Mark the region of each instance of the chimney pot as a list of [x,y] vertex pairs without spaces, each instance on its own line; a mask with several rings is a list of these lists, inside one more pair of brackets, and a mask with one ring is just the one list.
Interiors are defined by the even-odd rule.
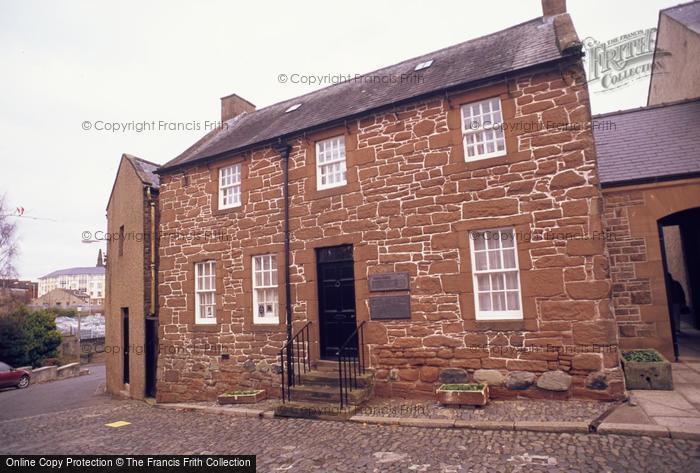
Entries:
[[255,105],[242,98],[235,94],[233,94],[221,98],[221,121],[224,122],[245,112],[254,112],[256,109]]
[[558,15],[566,13],[566,0],[542,0],[542,8],[544,17],[549,17]]

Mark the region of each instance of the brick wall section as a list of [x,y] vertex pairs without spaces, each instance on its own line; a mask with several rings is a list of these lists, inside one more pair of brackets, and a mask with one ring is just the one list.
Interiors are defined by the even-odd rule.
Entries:
[[[354,244],[357,320],[367,320],[368,274],[405,270],[411,274],[411,321],[368,321],[366,335],[372,368],[376,369],[378,395],[431,395],[441,371],[448,368],[543,372],[560,368],[573,376],[573,395],[608,399],[618,397],[622,391],[616,352],[589,350],[591,344],[616,344],[616,328],[610,308],[610,279],[602,239],[591,238],[601,233],[602,202],[597,180],[591,130],[528,129],[526,123],[567,122],[585,125],[590,120],[587,94],[579,63],[565,76],[557,69],[519,77],[504,83],[447,97],[443,96],[350,122],[346,126],[293,140],[290,160],[291,264],[292,303],[295,324],[318,319],[314,248],[350,243]],[[187,168],[188,186],[182,173],[163,175],[160,195],[161,231],[222,232],[226,237],[187,242],[161,239],[159,284],[161,336],[158,395],[160,401],[213,399],[217,394],[234,387],[255,386],[278,390],[277,355],[285,337],[283,326],[257,327],[251,325],[250,255],[277,252],[280,266],[280,314],[284,313],[282,254],[282,179],[280,156],[268,148],[229,160],[244,160],[243,207],[233,211],[216,211],[216,169],[224,162]],[[512,322],[479,322],[475,320],[468,231],[513,226],[517,232],[525,320]],[[506,121],[519,126],[506,131],[508,156],[466,164],[461,143],[459,105],[500,94]],[[326,192],[315,190],[314,139],[346,134],[348,185]],[[193,311],[193,264],[208,258],[217,261],[218,325],[210,327],[195,326]],[[600,371],[607,377],[606,389],[586,388],[587,376]],[[520,391],[525,396],[554,396],[540,390]],[[494,388],[497,398],[516,395],[504,388]],[[550,235],[541,241],[530,241],[522,235]],[[230,360],[221,360],[220,351],[230,353]],[[562,348],[533,351],[533,346]]]
[[644,195],[640,192],[631,191],[627,193],[617,193],[606,195],[605,202],[604,223],[608,237],[607,246],[611,264],[612,292],[613,311],[618,324],[620,338],[657,337],[655,322],[644,322],[639,308],[643,305],[650,305],[652,301],[650,277],[638,276],[636,265],[648,262],[646,242],[643,236],[634,236],[631,229],[629,215],[631,208],[644,204]]

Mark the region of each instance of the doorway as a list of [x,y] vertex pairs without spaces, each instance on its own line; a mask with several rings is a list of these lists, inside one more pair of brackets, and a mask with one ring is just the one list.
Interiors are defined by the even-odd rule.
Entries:
[[700,222],[700,207],[671,214],[658,221],[664,271],[670,323],[673,339],[674,353],[677,359],[690,359],[700,361]]
[[122,380],[123,384],[129,384],[129,311],[128,307],[121,307],[122,323],[122,341],[123,367]]
[[319,311],[319,335],[320,355],[321,359],[337,359],[338,351],[344,343],[348,341],[346,354],[353,356],[357,353],[357,341],[356,336],[347,341],[356,331],[356,314],[353,257],[353,249],[352,244],[332,247],[317,249],[317,268]]
[[146,317],[145,322],[145,360],[146,366],[145,393],[146,397],[155,397],[156,393],[157,360],[158,350],[158,319],[155,317]]

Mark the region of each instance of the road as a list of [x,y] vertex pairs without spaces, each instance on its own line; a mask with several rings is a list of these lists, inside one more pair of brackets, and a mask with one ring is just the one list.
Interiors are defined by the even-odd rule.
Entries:
[[[0,392],[0,414],[6,417],[0,423],[0,454],[114,454],[125,455],[148,454],[256,454],[259,472],[508,472],[641,472],[700,471],[700,442],[645,437],[508,431],[474,431],[455,429],[433,429],[294,419],[272,419],[244,418],[190,411],[177,411],[160,409],[138,401],[113,400],[95,392],[104,381],[104,369],[94,366],[94,375],[34,386],[26,390]],[[129,424],[114,428],[105,424],[123,420]]]
[[12,388],[0,390],[0,421],[27,417],[105,403],[110,399],[104,394],[105,372],[104,364],[87,365],[91,374],[73,378],[39,384],[32,384],[23,390]]

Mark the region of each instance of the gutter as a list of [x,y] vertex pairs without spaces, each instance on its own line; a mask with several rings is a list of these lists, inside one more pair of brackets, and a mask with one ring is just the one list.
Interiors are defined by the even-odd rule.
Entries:
[[601,182],[601,189],[612,189],[630,186],[635,186],[649,184],[661,183],[671,181],[696,178],[696,177],[700,177],[700,172],[690,172],[688,173],[671,174],[662,176],[654,176],[642,178],[636,178],[627,180],[611,182]]
[[289,155],[292,147],[286,143],[280,143],[276,146],[276,150],[280,153],[282,161],[283,182],[284,222],[284,259],[285,281],[285,311],[287,347],[287,365],[288,385],[292,386],[294,377],[293,366],[292,322],[291,299],[290,268],[290,242],[289,219]]
[[156,308],[158,303],[156,299],[156,237],[156,219],[155,200],[152,194],[152,189],[149,185],[146,190],[149,204],[150,220],[150,256],[149,260],[150,272],[150,295],[149,314],[152,318],[156,316]]

